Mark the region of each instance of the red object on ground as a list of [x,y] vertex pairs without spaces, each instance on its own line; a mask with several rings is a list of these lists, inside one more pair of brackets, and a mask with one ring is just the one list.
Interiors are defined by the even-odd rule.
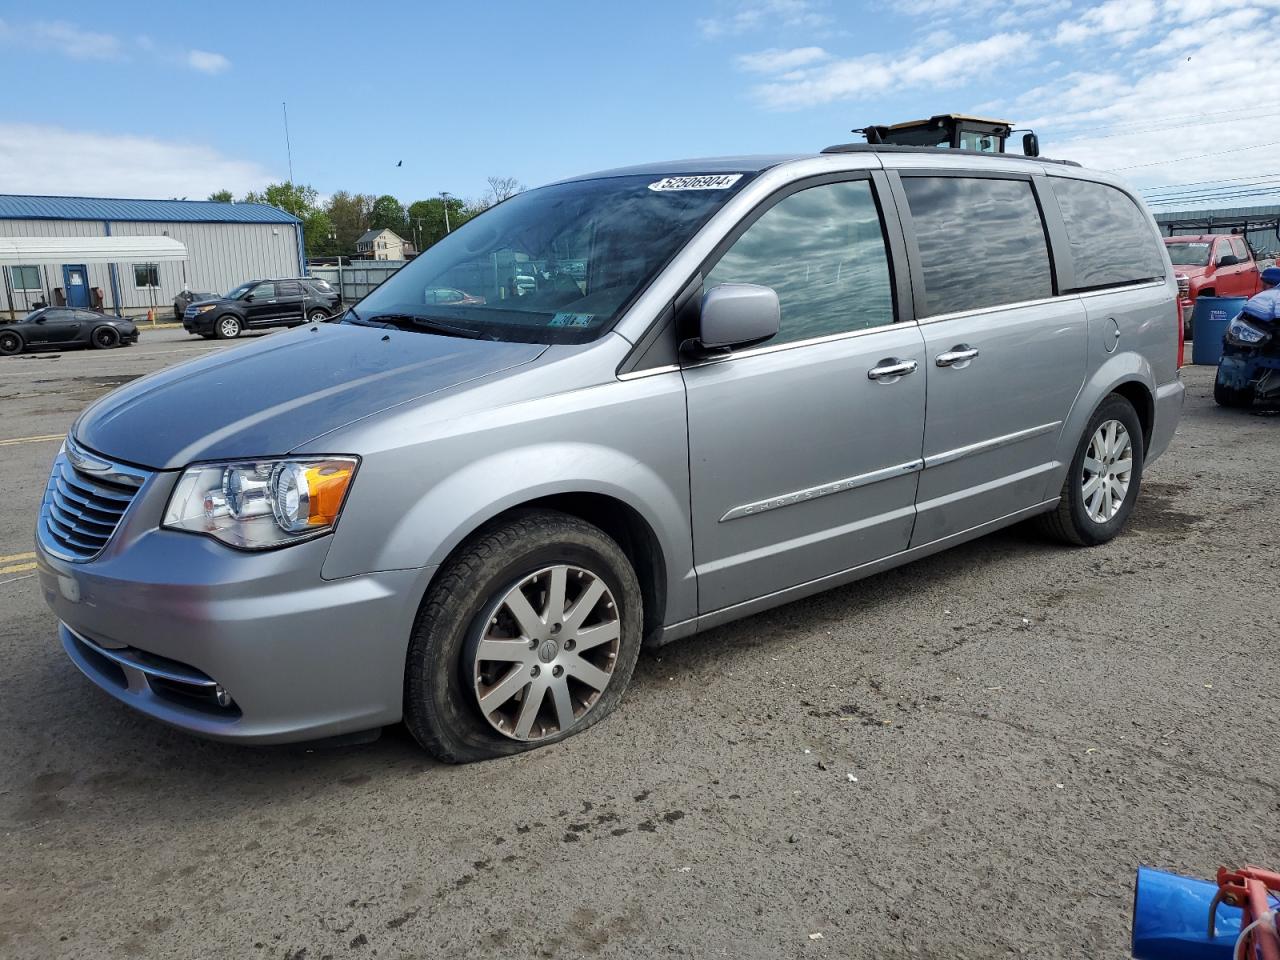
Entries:
[[[1280,874],[1247,865],[1236,870],[1220,867],[1217,874],[1220,901],[1242,909],[1242,929],[1269,911],[1269,896],[1280,896]],[[1264,960],[1280,960],[1280,943],[1272,926],[1261,924],[1249,934],[1255,950]]]

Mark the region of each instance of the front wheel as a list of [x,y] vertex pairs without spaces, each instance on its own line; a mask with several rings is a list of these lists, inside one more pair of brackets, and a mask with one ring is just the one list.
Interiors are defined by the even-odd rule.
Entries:
[[1218,405],[1229,408],[1248,408],[1252,406],[1254,398],[1254,392],[1253,387],[1235,388],[1224,385],[1220,380],[1216,379],[1214,387],[1214,399]]
[[10,356],[21,353],[23,346],[23,341],[16,333],[10,332],[0,333],[0,355]]
[[239,337],[242,327],[240,320],[233,315],[226,315],[217,320],[215,328],[215,336],[219,339],[233,339]]
[[109,349],[118,346],[120,342],[120,337],[118,332],[113,327],[105,326],[93,330],[91,337],[91,344],[96,349]]
[[1056,539],[1079,546],[1093,546],[1107,542],[1119,533],[1131,512],[1140,490],[1144,456],[1144,440],[1141,424],[1132,405],[1123,397],[1113,394],[1102,403],[1090,419],[1071,462],[1058,507],[1041,519],[1042,529]]
[[641,596],[636,575],[621,548],[598,528],[567,514],[548,511],[524,514],[476,535],[441,572],[425,597],[412,636],[407,659],[404,711],[406,725],[421,745],[445,762],[468,762],[507,755],[566,738],[598,722],[616,707],[632,675],[642,640]]

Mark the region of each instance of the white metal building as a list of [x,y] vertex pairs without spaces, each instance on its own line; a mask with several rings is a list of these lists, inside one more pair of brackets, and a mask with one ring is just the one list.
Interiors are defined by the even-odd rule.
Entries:
[[185,246],[188,258],[145,262],[101,262],[89,240],[81,260],[69,249],[66,263],[40,263],[6,265],[0,292],[0,311],[23,313],[37,303],[67,303],[91,308],[99,292],[103,311],[139,316],[155,305],[161,319],[170,313],[174,297],[183,289],[224,293],[250,279],[305,275],[304,239],[300,220],[278,209],[262,204],[175,200],[147,200],[0,195],[0,238],[170,237]]

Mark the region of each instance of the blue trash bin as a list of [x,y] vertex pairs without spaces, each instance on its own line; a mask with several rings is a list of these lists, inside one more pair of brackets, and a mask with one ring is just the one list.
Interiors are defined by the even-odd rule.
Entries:
[[1217,365],[1221,357],[1224,335],[1230,320],[1239,314],[1247,301],[1246,297],[1209,297],[1201,296],[1196,299],[1192,318],[1193,336],[1193,348],[1192,363],[1199,365]]

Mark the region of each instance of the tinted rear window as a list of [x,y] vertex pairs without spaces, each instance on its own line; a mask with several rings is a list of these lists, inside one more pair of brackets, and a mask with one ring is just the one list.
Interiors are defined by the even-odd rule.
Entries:
[[1086,290],[1139,282],[1164,277],[1166,269],[1160,251],[1160,243],[1141,209],[1127,194],[1111,186],[1092,182],[1054,177],[1050,178],[1064,221],[1075,268],[1075,290]]
[[911,177],[902,180],[920,253],[926,298],[921,317],[1046,298],[1053,295],[1052,272],[1044,225],[1029,181],[962,177]]

